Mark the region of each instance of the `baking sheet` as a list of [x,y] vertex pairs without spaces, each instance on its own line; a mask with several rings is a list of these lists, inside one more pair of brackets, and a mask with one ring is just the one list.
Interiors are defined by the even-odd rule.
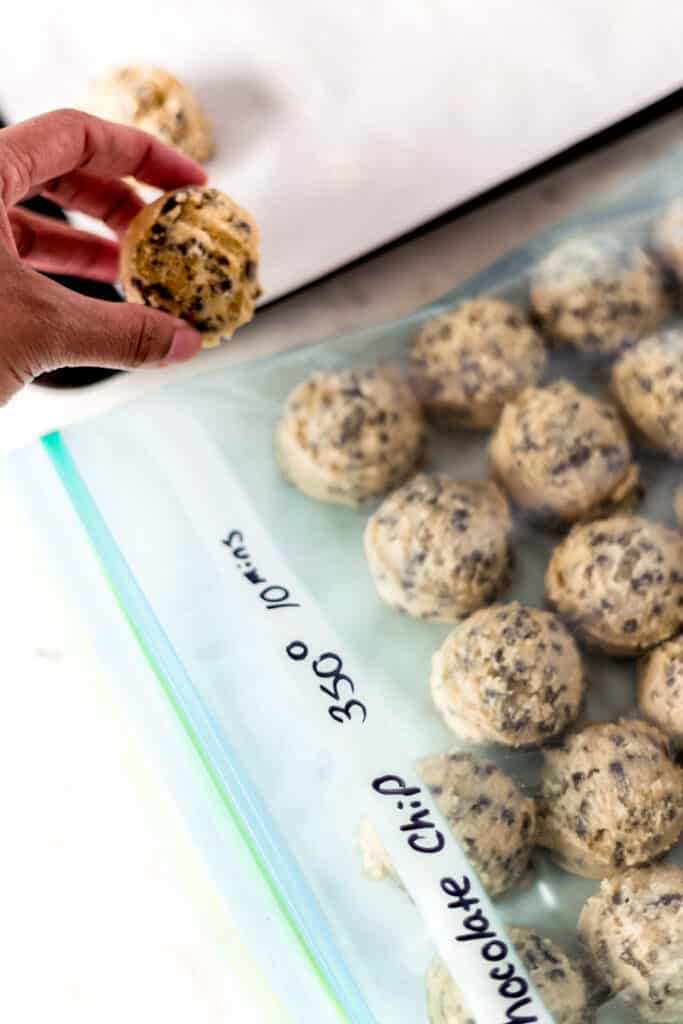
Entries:
[[86,82],[113,64],[158,62],[189,81],[197,90],[217,128],[219,150],[208,171],[213,184],[228,191],[255,214],[262,230],[264,300],[274,299],[372,249],[668,93],[682,84],[679,41],[683,32],[683,7],[674,3],[654,7],[643,0],[575,0],[567,6],[541,0],[487,0],[476,5],[462,0],[354,0],[340,5],[333,0],[255,0],[236,6],[209,0],[169,0],[161,6],[121,0],[108,11],[81,0],[59,5],[39,2],[13,5],[5,14],[0,41],[0,105],[12,120],[78,101]]

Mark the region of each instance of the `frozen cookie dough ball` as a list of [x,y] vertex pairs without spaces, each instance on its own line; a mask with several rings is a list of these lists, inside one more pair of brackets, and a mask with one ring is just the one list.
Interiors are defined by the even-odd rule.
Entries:
[[683,748],[683,635],[680,634],[653,649],[644,660],[639,671],[638,701],[642,714],[661,729],[679,748]]
[[590,878],[604,878],[648,862],[666,851],[675,843],[683,829],[683,771],[669,758],[667,738],[655,727],[639,720],[591,725],[566,739],[561,749],[545,751],[539,814],[539,841],[566,870]]
[[[588,983],[580,966],[572,961],[558,945],[532,930],[512,927],[508,931],[509,937],[529,974],[545,1006],[552,1014],[556,1024],[592,1024],[594,1016]],[[474,1016],[467,1008],[459,989],[443,961],[437,957],[431,963],[426,976],[427,1007],[431,1024],[476,1024]]]
[[612,355],[623,346],[655,328],[670,309],[671,301],[660,270],[649,256],[639,247],[629,245],[612,236],[587,236],[567,239],[549,252],[533,270],[530,293],[531,305],[545,332],[557,342],[570,343],[587,352],[599,355]]
[[630,515],[617,515],[594,523],[575,526],[564,541],[554,549],[545,576],[546,595],[552,604],[586,639],[609,653],[625,656],[635,656],[675,633],[683,621],[683,539],[679,533],[653,521]]
[[[511,778],[489,761],[476,759],[468,754],[435,755],[424,759],[417,765],[420,776],[431,792],[453,833],[464,849],[489,895],[497,897],[518,884],[527,873],[535,829],[535,806],[533,800],[525,796]],[[393,866],[372,824],[364,821],[360,833],[360,847],[366,874],[375,880],[394,873]]]
[[652,237],[653,248],[666,265],[674,272],[678,279],[683,281],[683,198],[678,198],[671,203],[655,222]]
[[678,458],[683,457],[683,330],[671,329],[642,340],[632,349],[623,354],[612,370],[611,387],[625,413],[642,435],[656,448]]
[[127,299],[157,308],[187,321],[201,333],[206,347],[217,344],[223,338],[230,338],[236,329],[253,318],[255,300],[261,295],[258,280],[258,230],[252,218],[226,195],[214,189],[189,186],[164,195],[144,208],[129,225],[121,251],[121,275]]
[[525,389],[514,401],[506,405],[489,449],[489,458],[492,472],[519,506],[551,520],[570,521],[593,517],[633,500],[637,494],[639,474],[637,466],[633,463],[627,435],[614,405],[579,391],[569,380],[558,380],[546,387]]
[[507,581],[509,565],[508,539],[511,528],[511,520],[506,499],[498,487],[490,482],[455,481],[441,474],[419,474],[387,498],[368,522],[365,533],[366,556],[379,596],[393,609],[431,621],[453,622],[493,599]]
[[429,417],[443,427],[477,429],[495,425],[505,402],[525,387],[536,383],[542,375],[546,360],[543,340],[518,307],[496,298],[480,298],[464,302],[454,310],[429,320],[419,329],[412,342],[410,353],[410,368],[417,392]]
[[433,658],[431,684],[433,698],[447,725],[464,741],[476,743],[495,743],[513,747],[540,745],[563,732],[579,713],[584,693],[584,673],[581,659],[574,641],[555,614],[512,602],[477,611],[453,630]]
[[276,431],[276,454],[284,476],[308,496],[320,501],[353,506],[384,494],[412,473],[422,453],[424,441],[424,426],[420,408],[409,385],[393,366],[367,370],[345,370],[313,373],[290,393]]
[[679,867],[661,865],[630,871],[602,882],[598,893],[587,901],[580,916],[578,928],[579,937],[592,956],[595,967],[611,990],[638,1012],[642,1020],[659,1024],[679,1024],[683,1019],[683,872]]
[[213,147],[211,126],[193,92],[169,72],[153,66],[135,65],[115,69],[92,83],[82,104],[83,109],[102,118],[134,127],[147,132],[201,163],[211,156]]

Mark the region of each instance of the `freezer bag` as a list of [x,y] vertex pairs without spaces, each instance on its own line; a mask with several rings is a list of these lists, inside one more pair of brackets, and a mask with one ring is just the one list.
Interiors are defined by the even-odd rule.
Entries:
[[[439,752],[468,751],[493,760],[533,797],[538,789],[542,754],[536,750],[468,746],[454,736],[435,708],[428,688],[432,655],[454,627],[400,615],[379,600],[365,560],[362,535],[373,505],[353,508],[315,502],[285,482],[274,457],[273,436],[287,393],[312,371],[406,363],[409,340],[424,321],[470,297],[494,294],[526,307],[530,270],[564,236],[600,234],[649,246],[653,222],[683,182],[683,150],[676,148],[638,177],[522,249],[515,251],[412,317],[197,378],[42,439],[44,466],[57,474],[103,567],[114,598],[205,769],[241,828],[247,847],[275,894],[285,923],[301,944],[330,1005],[347,1021],[405,1024],[429,1020],[424,976],[437,951],[476,1022],[554,1020],[507,932],[510,926],[531,928],[556,943],[581,966],[599,1024],[640,1019],[619,997],[611,998],[575,936],[578,912],[600,884],[563,870],[539,847],[524,881],[493,902],[416,768],[420,759]],[[501,599],[544,608],[544,569],[562,534],[515,512],[511,579]],[[638,716],[633,662],[582,648],[589,685],[580,723]],[[486,477],[488,431],[442,431],[429,427],[427,467],[464,480]],[[674,462],[634,440],[644,491],[637,513],[674,526],[673,493],[680,476]],[[550,347],[546,379],[569,377],[585,390],[603,394],[607,367],[565,346]],[[371,822],[400,882],[367,878],[358,849],[363,821]],[[678,842],[667,858],[683,864]],[[47,507],[43,513],[45,532],[54,530]],[[25,454],[14,457],[19,478]],[[678,322],[674,302],[667,321]]]

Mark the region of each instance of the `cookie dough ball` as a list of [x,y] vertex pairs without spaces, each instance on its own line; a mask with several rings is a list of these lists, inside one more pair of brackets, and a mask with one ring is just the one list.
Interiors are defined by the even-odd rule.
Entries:
[[678,198],[669,205],[655,222],[652,235],[652,244],[657,254],[662,260],[674,273],[679,280],[683,282],[683,198]]
[[82,105],[89,113],[145,131],[201,163],[212,155],[213,146],[211,126],[193,92],[169,72],[153,66],[135,65],[115,69],[92,83]]
[[[490,896],[497,897],[518,884],[527,873],[535,829],[535,805],[533,800],[525,796],[511,778],[489,761],[476,759],[468,754],[436,754],[419,762],[418,769],[421,778],[433,795],[453,834],[462,846]],[[365,821],[361,826],[359,840],[365,873],[371,878],[379,879],[396,873],[372,823]]]
[[683,1018],[683,872],[679,867],[661,865],[627,872],[620,876],[603,881],[597,894],[588,900],[583,909],[578,924],[578,936],[592,956],[596,969],[613,992],[638,1012],[642,1020],[659,1024],[678,1024]]
[[679,748],[683,748],[683,635],[679,635],[654,648],[640,666],[639,673],[638,698],[640,710],[645,717],[659,727]]
[[633,349],[624,353],[613,368],[611,382],[613,392],[627,416],[646,439],[658,449],[677,458],[683,457],[683,330],[673,329],[652,336],[639,342]]
[[214,189],[195,186],[180,189],[164,195],[144,208],[129,225],[121,250],[121,277],[127,299],[154,307],[186,320],[201,333],[205,348],[217,344],[223,338],[230,338],[236,329],[253,318],[255,301],[261,293],[258,281],[258,230],[251,216],[226,195]]
[[[508,929],[508,935],[528,972],[545,1006],[552,1014],[556,1024],[591,1024],[594,1020],[594,1011],[590,1004],[589,986],[579,965],[575,963],[555,943],[532,930],[512,927]],[[467,1009],[459,989],[443,961],[436,956],[427,971],[426,980],[427,1006],[431,1024],[475,1024],[475,1019]]]
[[295,388],[287,399],[283,415],[276,428],[276,455],[284,476],[308,496],[323,502],[354,506],[382,495],[411,474],[420,458],[424,442],[424,426],[420,408],[409,385],[394,366],[374,369],[315,372]]
[[490,427],[496,423],[504,404],[526,386],[534,384],[540,379],[546,363],[545,348],[542,338],[516,306],[496,298],[481,298],[464,302],[454,310],[429,320],[420,328],[412,342],[410,353],[410,368],[417,392],[430,419],[443,427],[475,429]]
[[545,751],[540,802],[538,843],[548,849],[555,860],[569,871],[588,878],[604,878],[645,863],[670,849],[683,829],[683,771],[669,758],[667,737],[652,725],[638,720],[591,725],[566,739],[561,749]]
[[581,659],[574,640],[555,614],[524,606],[517,601],[480,610],[451,632],[433,658],[430,682],[433,698],[447,725],[464,741],[476,743],[495,743],[513,747],[540,745],[563,732],[579,713],[584,693],[584,673]]
[[569,522],[592,517],[633,500],[637,493],[639,476],[638,468],[632,461],[630,444],[616,408],[611,404],[579,391],[569,380],[558,380],[546,387],[525,389],[513,402],[506,405],[489,449],[489,459],[492,472],[519,506],[547,519]]
[[561,243],[547,254],[533,271],[530,292],[531,305],[545,332],[557,342],[572,344],[584,351],[603,356],[614,354],[623,346],[655,328],[670,309],[671,301],[660,271],[654,262],[642,249],[627,244],[612,236],[573,237]]
[[491,600],[507,582],[509,566],[508,538],[512,526],[506,499],[497,486],[489,481],[473,482],[454,481],[441,474],[419,474],[387,498],[368,522],[364,537],[366,557],[379,595],[394,610],[431,621],[453,622]]
[[564,618],[570,621],[586,640],[615,655],[635,656],[674,634],[683,622],[683,539],[680,533],[650,520],[630,515],[617,515],[594,523],[575,526],[564,541],[554,549],[545,576],[546,596]]

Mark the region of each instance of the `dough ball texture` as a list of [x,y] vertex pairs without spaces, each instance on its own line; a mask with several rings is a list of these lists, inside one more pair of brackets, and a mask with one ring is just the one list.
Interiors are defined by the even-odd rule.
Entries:
[[506,499],[496,484],[486,481],[455,481],[441,474],[419,474],[388,496],[368,522],[365,533],[366,557],[379,595],[384,602],[398,611],[431,621],[453,622],[494,598],[507,581],[509,566],[508,540],[511,528],[511,520]]
[[644,437],[656,448],[677,458],[683,457],[683,330],[671,329],[642,340],[632,349],[624,353],[613,368],[611,382],[613,392],[627,416]]
[[683,621],[683,538],[680,533],[650,520],[630,515],[618,515],[593,523],[574,526],[564,541],[554,549],[546,572],[545,583],[547,597],[563,617],[570,621],[586,640],[612,654],[624,656],[635,656],[667,638],[677,631]]
[[[558,945],[530,929],[508,928],[508,935],[528,972],[544,1004],[553,1015],[556,1024],[592,1024],[594,1016],[587,982],[580,967],[570,959]],[[459,989],[444,963],[439,957],[435,957],[427,971],[426,986],[428,1013],[431,1024],[476,1024],[474,1017],[467,1009]]]
[[[418,762],[419,776],[427,786],[490,896],[497,897],[516,886],[526,875],[535,832],[535,805],[533,800],[525,796],[512,779],[492,762],[475,758],[467,753],[436,754]],[[365,820],[360,829],[360,847],[366,874],[375,879],[395,875],[394,868],[372,824]]]
[[513,747],[540,745],[563,732],[576,717],[581,707],[584,691],[584,670],[576,644],[558,617],[549,612],[514,603],[498,604],[474,613],[451,632],[433,658],[431,684],[433,698],[447,725],[464,741],[476,743],[495,743]]
[[542,388],[528,388],[504,408],[499,424],[490,444],[489,459],[492,472],[517,505],[547,519],[569,522],[594,517],[633,500],[638,490],[639,471],[632,460],[630,444],[616,408],[611,404],[580,391],[570,381],[562,379]]
[[679,747],[683,747],[683,635],[679,634],[654,648],[642,662],[639,672],[638,699],[641,712],[646,718],[657,726]]
[[571,344],[586,352],[602,356],[612,355],[642,335],[654,329],[670,311],[671,299],[660,269],[640,247],[627,245],[613,236],[596,235],[566,239],[550,251],[535,268],[532,274],[530,293],[531,305],[545,332],[557,342]]
[[518,307],[497,298],[480,298],[464,302],[452,311],[426,321],[413,338],[410,351],[410,370],[417,392],[430,419],[442,427],[476,429],[493,426],[497,421],[504,404],[526,386],[537,383],[545,369],[546,357],[543,339]]
[[365,370],[343,370],[313,373],[290,393],[276,431],[276,455],[285,478],[308,496],[320,501],[353,506],[384,494],[411,474],[421,456],[425,438],[422,414],[411,388],[394,366]]
[[683,1017],[683,871],[678,867],[660,865],[631,871],[602,882],[598,893],[587,901],[580,916],[578,928],[579,937],[592,956],[595,967],[612,991],[638,1012],[642,1020],[659,1024],[679,1024]]
[[653,248],[666,265],[674,272],[679,281],[683,281],[683,198],[678,198],[669,205],[655,222],[652,235]]
[[114,69],[92,83],[82,105],[85,110],[100,117],[145,131],[201,163],[212,155],[213,143],[211,126],[193,92],[168,71],[148,65],[135,65]]
[[639,720],[623,720],[615,723],[593,724],[567,738],[560,749],[545,751],[539,812],[539,841],[566,870],[590,878],[603,878],[646,863],[671,848],[683,829],[683,771],[669,758],[667,738],[655,727]]
[[253,318],[255,301],[260,294],[258,279],[258,230],[252,218],[226,195],[214,189],[199,187],[187,187],[164,195],[144,208],[129,225],[121,250],[121,275],[127,299],[157,308],[187,321],[201,333],[205,347],[218,344],[221,338],[230,338],[236,329]]

